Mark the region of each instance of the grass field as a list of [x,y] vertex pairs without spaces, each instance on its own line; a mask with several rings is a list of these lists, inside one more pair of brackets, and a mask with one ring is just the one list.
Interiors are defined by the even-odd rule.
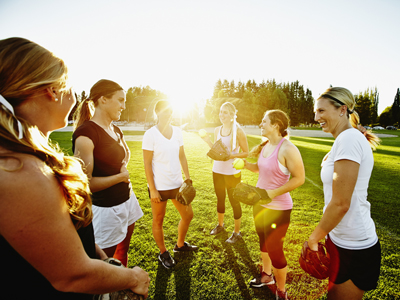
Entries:
[[[149,299],[274,299],[275,287],[256,289],[249,288],[248,283],[259,271],[260,266],[258,238],[255,232],[251,208],[243,205],[242,229],[243,241],[237,244],[231,245],[224,242],[233,230],[233,213],[227,200],[225,222],[228,231],[215,237],[208,234],[217,223],[216,200],[211,177],[212,161],[206,156],[207,146],[195,133],[184,132],[185,149],[193,182],[197,190],[197,196],[193,203],[194,215],[186,240],[191,243],[200,247],[199,252],[188,254],[174,254],[177,264],[173,270],[166,270],[157,261],[158,250],[152,236],[151,227],[152,217],[143,164],[141,142],[127,142],[131,150],[131,159],[128,166],[134,191],[145,214],[137,223],[131,243],[129,266],[138,265],[147,271],[152,279],[150,287]],[[369,189],[369,198],[372,208],[372,216],[375,221],[382,248],[382,266],[378,289],[365,294],[364,299],[400,299],[400,228],[399,224],[400,208],[400,197],[398,192],[400,163],[400,132],[382,131],[382,133],[396,134],[397,138],[382,138],[382,144],[374,154],[375,164]],[[284,248],[289,266],[287,287],[290,299],[326,299],[327,280],[320,281],[305,274],[297,263],[302,244],[312,232],[322,215],[323,201],[322,184],[319,177],[321,160],[330,149],[333,142],[332,138],[291,137],[291,141],[301,150],[306,170],[306,183],[291,193],[294,203],[290,225],[285,241]],[[170,202],[167,209],[164,225],[165,237],[167,248],[171,251],[176,242],[179,215]],[[71,133],[61,132],[51,134],[52,141],[58,141],[65,152],[71,154]],[[257,175],[245,170],[242,174],[242,181],[255,184],[257,180]],[[251,148],[261,140],[259,136],[247,136]],[[125,135],[141,135],[143,132],[125,132]]]

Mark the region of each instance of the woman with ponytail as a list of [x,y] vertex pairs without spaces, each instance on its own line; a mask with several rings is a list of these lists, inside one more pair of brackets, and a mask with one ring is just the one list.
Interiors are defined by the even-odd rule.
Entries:
[[322,162],[321,178],[323,183],[325,203],[323,217],[307,241],[309,246],[312,250],[317,250],[318,242],[324,238],[331,260],[329,280],[328,299],[362,299],[364,292],[376,288],[380,272],[381,250],[374,223],[371,217],[370,204],[367,200],[368,187],[374,162],[372,150],[378,146],[380,141],[375,135],[359,126],[359,115],[354,111],[355,100],[351,92],[345,88],[333,87],[325,91],[317,100],[315,107],[315,121],[319,122],[324,132],[331,133],[335,140],[331,150],[324,158]]
[[1,268],[2,279],[0,283],[2,299],[26,299],[27,295],[44,299],[92,299],[92,295],[130,288],[140,294],[148,295],[149,275],[139,268],[129,269],[117,268],[98,259],[106,257],[105,253],[94,244],[91,202],[87,176],[82,170],[82,165],[78,159],[66,156],[55,146],[49,142],[48,137],[52,131],[66,126],[68,116],[75,103],[74,94],[68,85],[67,76],[67,69],[63,61],[41,46],[28,40],[19,38],[0,39],[0,237],[0,256],[4,258]]
[[[231,188],[235,187],[241,180],[241,171],[234,168],[232,164],[234,158],[246,158],[248,155],[248,144],[246,135],[242,128],[236,123],[236,108],[231,102],[226,102],[221,106],[219,115],[222,126],[215,128],[214,135],[214,142],[220,139],[227,147],[231,152],[229,161],[214,161],[213,168],[213,179],[214,187],[217,198],[217,203],[218,223],[210,234],[215,235],[221,232],[225,231],[224,220],[226,192],[234,212],[234,230],[232,234],[226,241],[228,243],[234,243],[242,237],[240,231],[242,211],[240,202],[234,200],[232,196]],[[208,135],[203,138],[210,147],[214,146]]]
[[250,281],[250,286],[256,288],[277,283],[276,299],[287,299],[287,293],[285,288],[287,271],[287,262],[283,249],[283,242],[290,223],[290,217],[293,205],[293,201],[289,192],[302,185],[305,179],[305,173],[301,155],[297,147],[287,139],[289,122],[288,116],[282,110],[271,110],[266,112],[260,125],[261,131],[261,135],[268,140],[255,148],[250,153],[250,157],[257,157],[257,163],[252,164],[246,161],[244,167],[252,172],[259,173],[257,187],[265,189],[272,200],[269,204],[264,205],[256,204],[253,208],[253,213],[256,231],[259,237],[262,263],[262,272],[259,276]]
[[130,156],[129,148],[124,140],[122,131],[111,122],[119,120],[122,111],[125,107],[125,93],[121,86],[110,80],[101,79],[91,88],[89,98],[82,101],[74,115],[76,128],[73,134],[73,150],[76,156],[82,159],[85,165],[85,170],[90,180],[90,186],[93,205],[93,223],[96,242],[99,246],[109,257],[113,257],[119,260],[126,266],[128,261],[128,252],[131,238],[136,221],[144,215],[131,187],[129,174],[127,167]]

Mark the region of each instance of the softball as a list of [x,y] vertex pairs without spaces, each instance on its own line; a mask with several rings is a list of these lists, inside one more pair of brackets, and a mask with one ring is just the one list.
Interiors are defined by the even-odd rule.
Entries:
[[198,131],[200,137],[202,138],[206,136],[207,134],[206,130],[202,129],[200,129],[199,132]]
[[240,158],[235,158],[232,164],[235,169],[239,170],[244,168],[244,160]]

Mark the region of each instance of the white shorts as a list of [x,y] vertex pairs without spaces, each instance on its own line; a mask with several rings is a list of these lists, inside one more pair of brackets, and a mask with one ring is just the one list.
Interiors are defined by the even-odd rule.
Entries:
[[95,241],[99,246],[102,249],[108,248],[117,245],[125,239],[128,227],[134,223],[143,216],[143,212],[133,191],[129,200],[119,205],[111,207],[101,207],[93,205],[92,207],[93,213],[93,222]]

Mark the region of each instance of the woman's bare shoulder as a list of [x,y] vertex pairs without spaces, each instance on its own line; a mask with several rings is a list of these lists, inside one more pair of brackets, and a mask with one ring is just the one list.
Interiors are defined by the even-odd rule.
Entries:
[[0,190],[3,192],[1,198],[6,197],[13,197],[17,196],[22,199],[25,194],[33,198],[35,192],[44,193],[42,192],[58,189],[57,182],[53,175],[52,171],[42,160],[32,155],[12,152],[10,151],[2,151],[0,148]]
[[284,154],[290,154],[288,155],[299,152],[298,148],[290,141],[290,140],[286,139],[285,140],[282,144],[281,148],[282,148]]

